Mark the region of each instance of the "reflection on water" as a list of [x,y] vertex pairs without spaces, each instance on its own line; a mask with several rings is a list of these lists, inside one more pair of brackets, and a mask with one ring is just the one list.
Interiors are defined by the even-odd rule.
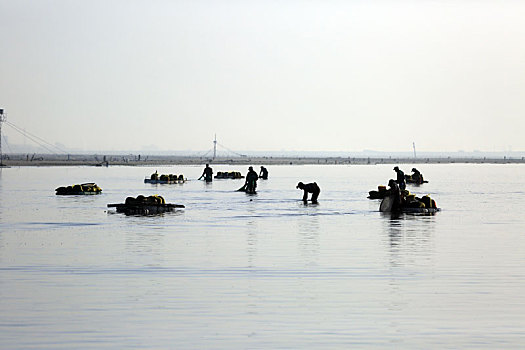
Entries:
[[253,201],[252,199],[252,203],[248,203],[247,209],[248,215],[248,219],[246,223],[246,232],[247,246],[246,246],[248,261],[248,266],[251,267],[255,266],[257,251],[258,235],[261,234],[258,226],[257,213],[256,207],[252,205]]
[[436,223],[434,215],[422,215],[381,213],[384,222],[385,230],[387,237],[387,243],[390,255],[390,263],[392,267],[411,265],[420,263],[421,259],[425,260],[425,265],[432,259],[433,245],[433,235]]
[[[520,348],[524,344],[525,305],[523,257],[525,253],[524,218],[516,188],[525,188],[525,167],[497,166],[428,165],[423,171],[431,183],[410,190],[418,194],[431,193],[444,210],[432,216],[408,215],[389,216],[378,212],[379,202],[366,199],[367,191],[391,177],[391,166],[285,166],[271,168],[272,179],[262,182],[255,197],[236,191],[244,181],[226,180],[209,183],[194,180],[202,174],[202,167],[144,168],[123,167],[95,168],[21,168],[0,170],[0,339],[3,348],[129,348],[139,346],[150,348],[387,348]],[[154,216],[127,216],[109,211],[106,205],[139,195],[161,194],[170,202],[187,205],[185,210]],[[53,191],[58,185],[95,181],[104,189],[101,195],[85,197],[56,197]],[[294,185],[307,175],[324,189],[319,206],[304,205]],[[155,186],[143,183],[143,178],[158,169],[161,173],[183,173],[191,180],[184,184]],[[215,172],[233,170],[228,166],[214,165]],[[484,173],[485,179],[473,175]]]
[[302,257],[304,260],[306,265],[310,266],[317,263],[320,246],[319,237],[320,231],[320,217],[316,215],[308,215],[297,219],[298,221],[298,228],[297,232],[299,236],[298,242]]

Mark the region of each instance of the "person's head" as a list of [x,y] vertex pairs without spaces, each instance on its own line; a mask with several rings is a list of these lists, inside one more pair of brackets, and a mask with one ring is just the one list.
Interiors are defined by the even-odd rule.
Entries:
[[411,172],[412,171],[413,172],[417,172],[417,169],[416,168],[412,168]]
[[251,165],[249,168],[249,171],[253,171],[253,167]]
[[390,179],[388,183],[389,186],[391,187],[395,185],[397,183],[392,179]]
[[397,172],[398,170],[399,172],[399,167],[397,166],[396,166],[392,169]]
[[296,188],[300,189],[304,189],[305,185],[303,184],[305,183],[299,182],[296,187]]
[[206,164],[206,167],[209,167],[209,164]]

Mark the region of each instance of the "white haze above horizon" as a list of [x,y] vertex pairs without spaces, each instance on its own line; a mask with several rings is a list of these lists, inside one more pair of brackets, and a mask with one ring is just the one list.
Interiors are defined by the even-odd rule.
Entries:
[[[525,124],[525,1],[451,1],[445,0],[351,1],[152,1],[0,0],[0,63],[0,107],[6,110],[10,122],[50,142],[81,150],[138,150],[143,149],[176,150],[205,150],[211,148],[215,133],[220,143],[234,150],[360,151],[366,149],[385,151],[411,151],[414,141],[419,151],[525,150],[525,139],[522,135]],[[5,124],[2,131],[13,145],[27,141]]]

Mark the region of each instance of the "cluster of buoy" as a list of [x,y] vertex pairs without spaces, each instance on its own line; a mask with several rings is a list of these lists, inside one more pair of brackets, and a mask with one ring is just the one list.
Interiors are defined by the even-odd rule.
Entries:
[[110,204],[106,205],[110,208],[112,207],[116,208],[116,211],[120,213],[124,213],[127,215],[147,215],[156,214],[173,211],[177,208],[182,208],[186,207],[183,205],[167,203],[163,197],[159,195],[154,195],[146,196],[140,195],[136,197],[127,197],[124,203]]
[[215,178],[220,179],[237,179],[244,178],[244,176],[239,172],[232,171],[230,172],[217,172],[217,174],[215,177]]
[[83,195],[98,194],[102,192],[102,190],[99,186],[94,183],[86,183],[82,184],[78,184],[69,186],[59,187],[55,189],[57,195]]
[[184,177],[182,174],[178,175],[172,174],[163,174],[159,176],[159,180],[164,181],[184,181],[185,178]]
[[407,184],[420,185],[429,182],[424,179],[422,173],[415,168],[412,168],[413,175],[405,175],[403,171],[396,166],[393,170],[397,173],[397,180],[390,179],[388,184],[389,188],[380,184],[376,190],[369,191],[368,199],[382,199],[380,206],[380,212],[399,212],[426,213],[431,213],[441,210],[437,206],[435,200],[428,195],[418,197],[405,189]]
[[182,183],[186,181],[186,179],[183,174],[178,175],[174,174],[163,174],[159,175],[156,171],[155,173],[151,174],[150,179],[147,178],[143,181],[146,183],[161,183],[165,184],[170,183]]
[[418,197],[414,194],[410,193],[410,192],[405,190],[404,192],[405,192],[403,196],[403,203],[405,207],[410,208],[418,208],[437,209],[437,206],[435,200],[433,199],[428,195],[422,196],[423,197]]
[[380,185],[379,184],[377,192],[376,190],[369,191],[369,199],[382,199],[388,194],[386,186],[382,185]]
[[129,206],[134,205],[141,205],[150,204],[154,205],[159,204],[166,204],[166,203],[163,197],[159,195],[154,195],[146,196],[140,195],[136,197],[127,197],[125,201],[125,204]]

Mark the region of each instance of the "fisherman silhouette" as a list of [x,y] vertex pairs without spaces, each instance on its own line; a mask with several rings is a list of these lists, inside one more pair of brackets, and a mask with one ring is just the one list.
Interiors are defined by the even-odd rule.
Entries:
[[205,181],[207,182],[211,182],[213,177],[213,171],[211,167],[209,167],[209,164],[206,164],[205,169],[204,169],[202,174],[199,178],[198,180],[202,179],[204,176]]
[[404,190],[406,187],[405,176],[404,172],[400,170],[398,166],[396,166],[392,169],[397,173],[396,182],[399,186],[400,190]]
[[248,193],[255,193],[257,185],[258,176],[256,172],[254,171],[252,166],[250,166],[248,172],[246,176],[245,186],[247,194]]
[[305,184],[301,182],[300,181],[296,187],[296,188],[304,191],[303,197],[303,201],[306,205],[308,198],[308,193],[312,193],[311,200],[312,203],[318,203],[317,199],[320,193],[320,189],[316,182]]
[[259,177],[264,180],[268,179],[268,173],[267,169],[263,166],[261,166],[260,169]]

